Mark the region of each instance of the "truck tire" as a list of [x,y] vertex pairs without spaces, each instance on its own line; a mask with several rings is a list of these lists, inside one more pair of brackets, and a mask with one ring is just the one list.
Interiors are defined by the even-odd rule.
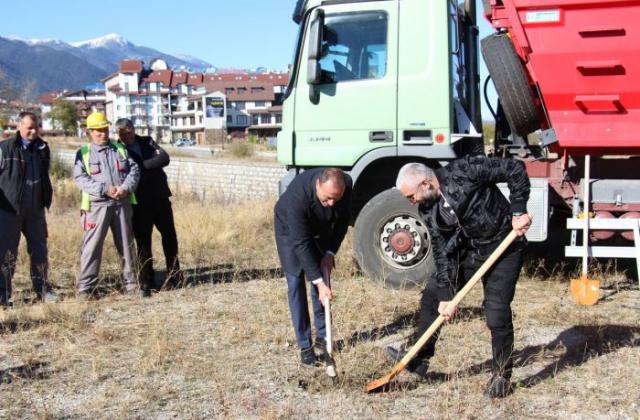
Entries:
[[522,137],[526,138],[528,134],[540,128],[540,120],[538,111],[534,101],[534,93],[530,85],[522,62],[516,52],[510,39],[505,33],[488,35],[481,42],[482,54],[499,97],[506,117],[512,131]]
[[375,196],[363,207],[356,220],[354,230],[353,249],[359,265],[369,279],[382,282],[385,287],[396,289],[423,287],[429,279],[434,270],[433,256],[431,250],[431,238],[427,227],[418,214],[417,207],[413,205],[395,189],[388,189]]

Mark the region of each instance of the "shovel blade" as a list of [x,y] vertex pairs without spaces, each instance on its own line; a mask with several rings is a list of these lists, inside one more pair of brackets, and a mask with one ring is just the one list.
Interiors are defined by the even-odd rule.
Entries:
[[579,305],[590,306],[596,304],[599,298],[600,280],[596,279],[591,279],[583,275],[581,278],[571,280],[570,289],[572,297],[575,303]]
[[395,375],[391,373],[369,383],[365,386],[365,393],[369,393],[374,391],[383,389],[386,385],[388,385]]

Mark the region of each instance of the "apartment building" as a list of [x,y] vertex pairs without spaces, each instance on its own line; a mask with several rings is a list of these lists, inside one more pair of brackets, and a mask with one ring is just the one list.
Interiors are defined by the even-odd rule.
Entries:
[[86,117],[91,113],[96,111],[105,112],[105,103],[106,99],[104,90],[77,90],[73,91],[52,92],[41,95],[39,98],[40,107],[42,115],[42,128],[45,134],[53,135],[58,134],[62,134],[62,128],[59,122],[55,121],[50,117],[50,113],[56,100],[62,100],[70,102],[76,106],[77,114],[77,136],[82,136],[86,129]]
[[123,60],[118,71],[101,80],[105,85],[106,107],[107,117],[111,122],[123,117],[131,118],[139,134],[150,135],[160,141],[168,142],[181,138],[195,139],[199,144],[222,142],[229,136],[245,136],[251,134],[262,136],[274,135],[280,128],[282,96],[288,82],[288,75],[284,73],[250,74],[211,74],[176,72],[168,69],[165,61],[155,60],[147,70],[141,60]]

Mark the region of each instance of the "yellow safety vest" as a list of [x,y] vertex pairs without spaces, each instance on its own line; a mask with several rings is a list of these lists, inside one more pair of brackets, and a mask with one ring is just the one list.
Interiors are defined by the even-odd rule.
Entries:
[[[87,174],[91,175],[90,166],[90,159],[91,143],[81,146],[80,151],[81,155],[83,164],[87,173]],[[118,142],[109,141],[110,143],[124,159],[128,159],[128,154],[126,149],[124,145]],[[90,211],[90,199],[89,194],[83,191],[82,193],[81,206],[81,210]],[[130,194],[130,200],[131,204],[138,204],[134,193],[132,191]]]

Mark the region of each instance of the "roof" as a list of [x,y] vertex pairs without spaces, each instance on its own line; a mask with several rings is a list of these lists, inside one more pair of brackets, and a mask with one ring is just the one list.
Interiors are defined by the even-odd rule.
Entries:
[[204,82],[237,81],[249,81],[268,82],[278,86],[286,86],[288,83],[288,73],[263,73],[259,74],[241,73],[226,73],[222,74],[214,73],[213,74],[204,74]]
[[49,92],[39,96],[38,100],[40,104],[48,105],[52,104],[55,100],[61,96],[63,94],[60,92]]
[[116,71],[101,79],[99,81],[104,83],[113,78],[117,76],[118,76],[119,72]]
[[[208,82],[204,83],[207,93],[215,91],[219,91],[224,93],[229,101],[273,101],[275,97],[272,84],[250,80],[248,81]],[[259,91],[256,91],[256,88],[263,88]]]
[[174,72],[173,75],[171,82],[171,87],[176,87],[180,84],[186,84],[188,80],[189,76],[189,72]]
[[142,72],[143,68],[143,61],[139,60],[122,60],[120,63],[120,72],[123,73],[138,73]]
[[163,83],[165,87],[170,87],[173,74],[172,70],[157,70],[153,71],[142,78],[141,83],[142,84],[149,82],[158,82]]
[[188,84],[193,86],[197,86],[202,84],[203,82],[203,74],[201,73],[194,73],[188,75]]

